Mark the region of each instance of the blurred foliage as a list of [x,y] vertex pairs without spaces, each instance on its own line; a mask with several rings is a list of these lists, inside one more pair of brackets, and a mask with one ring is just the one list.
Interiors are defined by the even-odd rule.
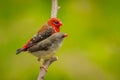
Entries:
[[[69,37],[65,39],[65,40],[62,47],[58,52],[56,55],[58,55],[60,59],[51,65],[45,78],[45,80],[120,80],[120,4],[119,6],[120,1],[118,0],[59,0],[59,4],[61,8],[58,13],[58,17],[62,21],[64,25],[61,27],[61,31],[69,34]],[[27,53],[23,53],[19,55],[15,55],[16,49],[20,47],[36,32],[44,22],[46,22],[49,17],[50,19],[51,7],[51,0],[0,0],[0,54],[1,52],[0,61],[0,80],[36,80],[39,72],[39,63],[37,62],[37,58]]]

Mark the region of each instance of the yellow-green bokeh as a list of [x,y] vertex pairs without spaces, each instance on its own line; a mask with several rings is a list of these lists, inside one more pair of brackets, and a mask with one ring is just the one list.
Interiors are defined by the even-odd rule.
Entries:
[[[58,0],[61,8],[58,12],[58,18],[63,22],[63,26],[61,27],[61,31],[69,34],[69,37],[68,37],[64,40],[62,48],[60,49],[56,55],[59,56],[59,59],[51,65],[46,75],[45,80],[120,80],[120,5],[120,1],[118,0]],[[1,53],[0,60],[0,80],[36,80],[39,72],[39,68],[40,64],[37,62],[37,58],[27,53],[23,53],[19,55],[15,55],[16,51],[16,49],[20,47],[31,37],[37,32],[41,25],[45,23],[50,17],[51,13],[51,0],[0,0],[0,55]]]

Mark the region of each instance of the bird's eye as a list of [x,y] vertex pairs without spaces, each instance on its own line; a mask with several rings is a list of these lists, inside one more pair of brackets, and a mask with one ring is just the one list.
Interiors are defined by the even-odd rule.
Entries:
[[56,21],[55,20],[54,24],[58,24],[60,22]]

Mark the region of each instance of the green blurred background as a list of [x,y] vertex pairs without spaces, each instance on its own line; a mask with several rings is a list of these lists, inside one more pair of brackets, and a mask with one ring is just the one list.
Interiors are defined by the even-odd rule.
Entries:
[[[61,31],[69,34],[69,38],[68,36],[64,41],[62,48],[58,51],[57,56],[59,56],[59,59],[50,66],[45,78],[45,80],[120,80],[120,1],[118,0],[59,0],[59,4],[61,7],[59,11],[58,12],[58,18],[63,22],[63,26],[61,27]],[[27,53],[23,53],[19,55],[16,55],[16,49],[20,47],[31,37],[37,32],[41,25],[45,23],[50,17],[51,13],[51,0],[0,0],[0,55],[0,80],[36,80],[38,75],[39,71],[40,64],[37,62],[37,58]]]

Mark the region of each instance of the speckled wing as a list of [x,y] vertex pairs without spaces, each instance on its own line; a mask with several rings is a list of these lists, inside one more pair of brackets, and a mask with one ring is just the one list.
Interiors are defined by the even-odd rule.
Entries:
[[51,34],[52,36],[53,31],[51,27],[41,32],[38,32],[26,45],[26,49],[27,49],[36,44],[39,42],[40,42],[45,39],[49,37]]

